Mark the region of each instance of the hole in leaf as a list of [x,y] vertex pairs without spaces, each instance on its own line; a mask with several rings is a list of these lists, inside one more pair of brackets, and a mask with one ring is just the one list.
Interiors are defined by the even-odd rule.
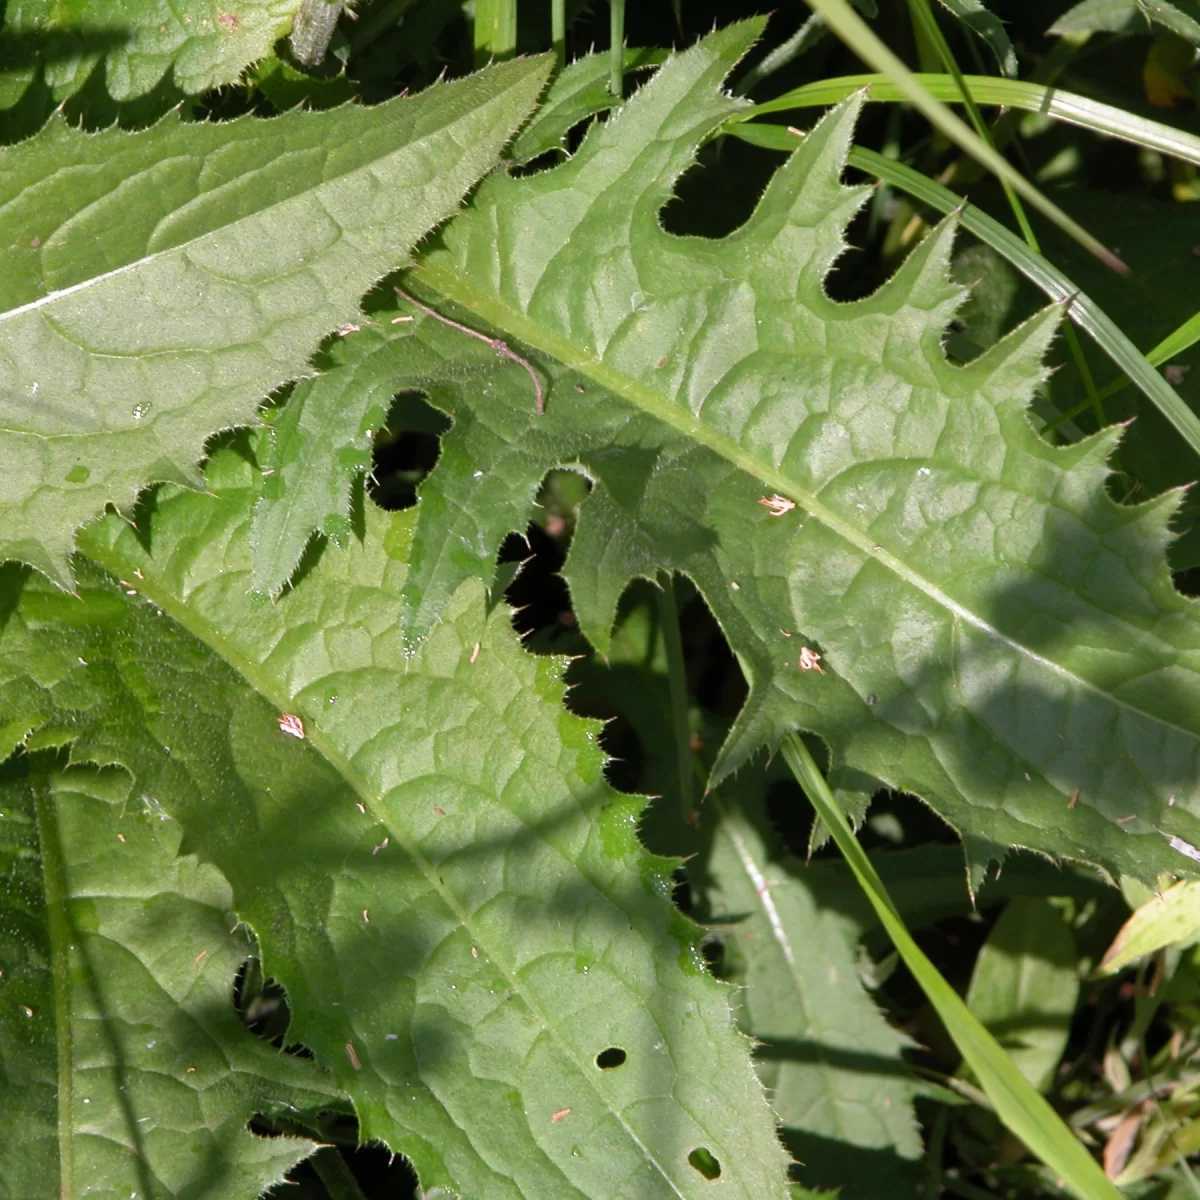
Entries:
[[[334,1144],[325,1146],[320,1152],[328,1163],[331,1156],[339,1154],[357,1184],[360,1194],[370,1200],[416,1200],[427,1193],[421,1191],[414,1171],[402,1155],[394,1154],[378,1144],[355,1147],[358,1131],[357,1123],[350,1119],[336,1124],[324,1119],[320,1124],[321,1136]],[[325,1196],[329,1194],[322,1182],[314,1155],[298,1165],[289,1172],[284,1182],[266,1194],[271,1200],[294,1200],[298,1196]]]
[[249,1031],[284,1052],[298,1057],[311,1058],[313,1052],[301,1044],[288,1042],[286,1037],[291,1018],[289,1002],[284,987],[272,978],[263,976],[259,958],[252,955],[245,960],[235,977],[232,996],[232,1001],[240,1019]]
[[721,1167],[719,1162],[706,1147],[693,1149],[688,1156],[688,1161],[690,1165],[708,1180],[712,1181],[718,1179],[721,1174]]
[[449,427],[449,419],[426,402],[418,392],[404,391],[394,398],[385,425],[375,434],[371,480],[368,485],[371,498],[383,509],[394,511],[410,507],[416,502],[417,487],[437,462],[440,452],[440,437]]
[[621,1066],[626,1060],[627,1056],[625,1051],[618,1047],[610,1047],[597,1055],[596,1064],[602,1070],[612,1069]]

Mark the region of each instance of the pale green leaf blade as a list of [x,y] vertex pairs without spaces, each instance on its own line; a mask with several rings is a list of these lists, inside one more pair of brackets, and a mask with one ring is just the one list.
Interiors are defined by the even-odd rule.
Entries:
[[[695,148],[731,109],[712,89],[749,37],[734,28],[671,60],[608,124],[595,128],[568,164],[522,179],[493,176],[410,281],[425,303],[524,356],[547,387],[546,415],[537,417],[530,375],[509,358],[456,409],[442,460],[423,487],[417,552],[406,594],[413,640],[425,635],[464,575],[488,579],[502,533],[525,526],[530,496],[549,467],[574,464],[592,480],[565,572],[583,631],[601,651],[628,578],[677,569],[696,580],[746,670],[751,695],[716,767],[720,778],[796,726],[820,732],[833,746],[835,762],[922,797],[975,841],[1032,848],[1144,877],[1192,868],[1185,847],[1200,845],[1200,794],[1197,790],[1200,625],[1194,604],[1175,593],[1164,558],[1178,494],[1123,508],[1104,492],[1115,429],[1070,447],[1052,448],[1033,432],[1025,415],[1061,310],[1042,313],[965,367],[947,363],[940,343],[963,292],[947,278],[953,223],[943,224],[877,294],[852,304],[832,304],[822,283],[863,194],[837,182],[851,141],[853,106],[830,114],[774,178],[751,221],[723,241],[666,236],[656,213]],[[475,364],[488,346],[417,311],[418,335]]]
[[248,65],[270,54],[275,42],[289,31],[301,0],[232,0],[227,7],[202,0],[141,0],[119,5],[109,0],[69,0],[51,5],[41,0],[15,0],[7,5],[0,37],[0,94],[10,104],[40,70],[52,94],[60,100],[78,90],[101,63],[108,92],[116,100],[131,100],[152,91],[169,73],[174,84],[190,95],[237,81]]
[[1059,910],[1042,898],[1017,898],[1010,901],[979,952],[966,997],[967,1006],[1007,1052],[1016,1069],[1039,1091],[1047,1091],[1067,1043],[1080,988],[1074,939]]
[[206,435],[249,420],[264,394],[300,372],[323,334],[354,319],[361,294],[381,275],[406,261],[416,240],[454,210],[464,190],[486,170],[535,100],[550,63],[546,57],[505,65],[386,104],[218,124],[183,124],[173,117],[144,132],[85,134],[56,119],[34,139],[0,151],[0,223],[8,249],[0,255],[0,457],[8,466],[0,482],[0,558],[19,557],[64,582],[74,530],[110,502],[126,508],[143,485],[156,480],[190,481]]
[[1188,945],[1200,938],[1200,884],[1185,881],[1177,884],[1139,907],[1122,927],[1097,968],[1097,975],[1113,975],[1141,959],[1171,945]]
[[282,1054],[244,1028],[231,1002],[234,976],[254,947],[242,932],[232,931],[230,887],[213,868],[178,856],[180,829],[146,798],[135,795],[125,771],[56,767],[53,754],[13,760],[0,769],[0,854],[5,884],[0,894],[0,948],[5,974],[0,999],[0,1059],[5,1065],[0,1097],[0,1193],[23,1200],[83,1195],[102,1181],[109,1194],[254,1199],[314,1148],[300,1137],[256,1137],[245,1126],[255,1114],[311,1113],[341,1104],[332,1083],[310,1062]]
[[640,799],[618,796],[605,785],[596,725],[562,712],[562,663],[525,655],[501,606],[490,611],[478,584],[463,586],[418,655],[407,654],[399,616],[412,516],[387,517],[371,507],[364,541],[325,556],[273,605],[251,597],[249,527],[262,478],[245,458],[222,452],[209,468],[208,493],[161,495],[136,532],[115,518],[85,534],[86,552],[136,588],[80,568],[87,604],[100,604],[108,619],[73,638],[24,614],[51,586],[33,576],[2,638],[5,726],[69,729],[76,758],[119,759],[186,829],[186,849],[215,864],[234,886],[233,906],[259,935],[266,970],[287,988],[294,1019],[289,1036],[309,1047],[355,1104],[363,1139],[378,1139],[413,1160],[424,1184],[491,1198],[712,1196],[715,1188],[688,1160],[701,1147],[719,1160],[721,1189],[734,1197],[780,1196],[784,1189],[784,1159],[743,1038],[733,1027],[728,991],[707,976],[695,945],[699,933],[669,903],[672,861],[649,857],[635,838]]
[[916,1196],[923,1149],[912,1108],[913,1083],[900,1052],[913,1044],[889,1025],[858,982],[855,951],[860,926],[838,903],[837,884],[855,886],[849,879],[836,880],[828,873],[813,878],[802,863],[771,860],[761,830],[733,797],[747,788],[741,775],[737,784],[705,798],[715,811],[711,844],[700,877],[707,918],[725,928],[723,974],[742,985],[742,1025],[758,1042],[757,1065],[781,1123],[784,1140],[802,1166],[798,1177],[809,1187],[842,1187],[858,1196]]

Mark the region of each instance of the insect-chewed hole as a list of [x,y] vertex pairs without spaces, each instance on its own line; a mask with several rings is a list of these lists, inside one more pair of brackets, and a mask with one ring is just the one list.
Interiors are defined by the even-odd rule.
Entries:
[[420,393],[404,390],[394,397],[385,425],[375,432],[372,471],[368,487],[372,499],[381,507],[391,511],[407,508],[415,503],[418,486],[438,460],[441,445],[440,438],[449,428],[449,420],[425,401]]
[[721,1165],[714,1155],[706,1148],[701,1147],[692,1150],[688,1156],[688,1163],[697,1171],[708,1180],[712,1181],[718,1179],[721,1174]]
[[600,1069],[605,1070],[616,1068],[624,1064],[627,1058],[626,1052],[618,1047],[609,1047],[596,1056],[596,1064]]

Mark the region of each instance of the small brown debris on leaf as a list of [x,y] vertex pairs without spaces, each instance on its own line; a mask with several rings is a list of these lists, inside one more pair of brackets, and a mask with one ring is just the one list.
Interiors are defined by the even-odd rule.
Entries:
[[778,494],[772,494],[771,496],[759,498],[758,503],[769,510],[771,516],[781,517],[794,509],[796,505],[794,501]]
[[207,947],[194,957],[193,962],[193,970],[198,971],[203,961],[209,953]]
[[822,656],[808,647],[802,647],[799,654],[798,665],[801,670],[806,671],[816,670],[820,675],[826,675],[825,669],[820,666]]
[[1080,792],[1080,787],[1075,787],[1072,791],[1067,806],[1069,810],[1075,808],[1079,798]]
[[568,1107],[557,1111],[552,1116],[552,1123],[557,1123],[570,1114],[572,1110]]
[[302,719],[294,714],[283,714],[276,718],[281,731],[300,740],[305,739],[305,729]]

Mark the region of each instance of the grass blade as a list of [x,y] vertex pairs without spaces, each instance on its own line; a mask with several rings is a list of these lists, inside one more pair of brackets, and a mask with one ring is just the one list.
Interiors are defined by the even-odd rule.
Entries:
[[[1017,80],[967,74],[961,79],[977,104],[1004,106],[1042,114],[1056,120],[1141,146],[1200,166],[1200,137],[1195,135],[1062,89]],[[823,80],[794,89],[735,119],[745,121],[761,115],[799,108],[835,104],[865,87],[868,101],[896,102],[908,99],[908,93],[882,74],[863,74]],[[915,74],[911,77],[937,100],[952,103],[961,102],[957,81],[947,74]]]
[[1011,1060],[916,944],[891,900],[876,871],[854,835],[803,741],[793,732],[783,743],[784,758],[827,826],[907,967],[929,999],[1005,1125],[1038,1157],[1055,1171],[1070,1190],[1085,1200],[1117,1200],[1121,1195],[1100,1167],[1048,1103],[1022,1076]]
[[1018,193],[1044,215],[1112,269],[1125,274],[1128,269],[1122,261],[1048,199],[941,102],[932,96],[917,80],[904,64],[874,33],[845,0],[810,0],[811,7],[822,15],[830,26],[856,54],[889,77],[906,98],[926,116],[930,123]]

